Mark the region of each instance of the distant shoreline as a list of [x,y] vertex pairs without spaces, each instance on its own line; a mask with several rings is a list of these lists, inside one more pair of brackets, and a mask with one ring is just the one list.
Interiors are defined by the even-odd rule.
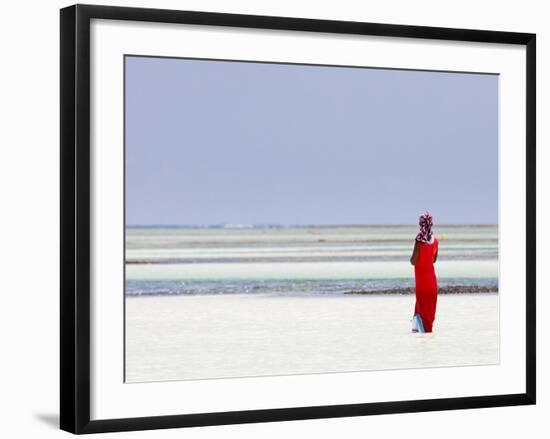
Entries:
[[[498,293],[498,286],[487,286],[465,285],[454,285],[452,286],[439,287],[438,294],[469,294],[492,293]],[[345,292],[343,294],[372,295],[374,294],[379,295],[410,295],[415,294],[415,289],[411,286],[406,288],[397,288],[381,290],[361,290]]]
[[[238,295],[259,296],[272,293],[277,295],[286,296],[329,297],[350,295],[387,296],[414,295],[415,291],[413,287],[405,287],[403,288],[397,288],[377,290],[354,290],[339,292],[329,292],[325,293],[321,292],[317,293],[313,292],[298,292],[264,291],[256,293],[237,292],[231,293],[201,293],[197,292],[177,293],[156,293],[125,294],[126,297],[165,297],[188,296],[233,296]],[[498,293],[498,286],[462,285],[439,287],[438,294],[442,295],[479,294]]]

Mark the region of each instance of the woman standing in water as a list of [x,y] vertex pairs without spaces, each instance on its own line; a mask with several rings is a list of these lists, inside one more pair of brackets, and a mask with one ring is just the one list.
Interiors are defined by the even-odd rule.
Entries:
[[419,221],[420,231],[416,237],[413,253],[410,259],[411,264],[414,266],[415,278],[416,304],[413,319],[413,332],[432,332],[433,323],[435,319],[435,315],[437,300],[438,288],[434,265],[437,259],[438,253],[438,240],[434,237],[432,232],[433,220],[431,214],[427,213],[421,215]]

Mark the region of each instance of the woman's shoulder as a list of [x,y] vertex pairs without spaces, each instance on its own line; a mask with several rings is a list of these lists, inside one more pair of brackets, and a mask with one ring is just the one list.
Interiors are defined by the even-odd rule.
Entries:
[[431,241],[430,242],[426,242],[420,241],[415,239],[415,245],[421,246],[431,246],[438,245],[439,241],[435,236],[433,236]]

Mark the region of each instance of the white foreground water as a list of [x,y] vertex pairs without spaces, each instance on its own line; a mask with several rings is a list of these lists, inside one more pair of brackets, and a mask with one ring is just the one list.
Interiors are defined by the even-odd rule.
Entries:
[[136,382],[320,373],[412,368],[485,365],[499,363],[499,295],[489,294],[439,295],[433,334],[412,334],[408,317],[413,313],[414,295],[381,295],[365,296],[335,295],[326,297],[270,294],[184,295],[166,295],[126,297],[126,382]]

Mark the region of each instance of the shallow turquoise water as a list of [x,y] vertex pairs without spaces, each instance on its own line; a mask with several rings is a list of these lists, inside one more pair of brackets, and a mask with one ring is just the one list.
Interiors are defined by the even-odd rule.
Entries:
[[[276,227],[146,228],[128,228],[126,234],[126,295],[141,295],[270,293],[278,294],[336,294],[352,290],[373,290],[412,286],[413,271],[408,261],[417,227],[399,226],[352,226],[348,227],[309,227],[287,228]],[[498,228],[494,226],[444,226],[435,231],[440,240],[440,251],[436,269],[440,285],[463,285],[498,286]]]

